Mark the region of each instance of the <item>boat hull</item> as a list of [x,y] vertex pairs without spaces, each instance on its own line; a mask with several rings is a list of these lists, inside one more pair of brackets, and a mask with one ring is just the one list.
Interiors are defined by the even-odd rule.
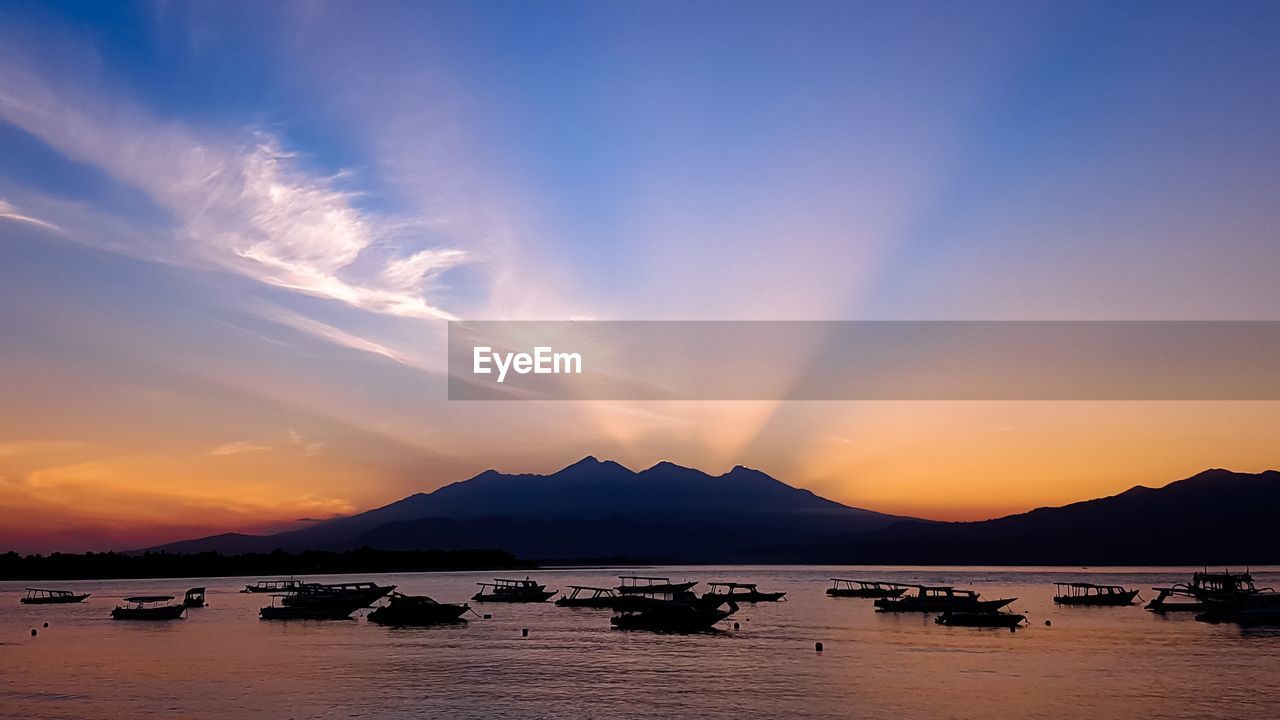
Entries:
[[160,621],[180,619],[187,609],[183,604],[150,608],[139,608],[117,607],[111,611],[112,619],[119,620]]
[[491,594],[477,593],[470,598],[475,602],[492,603],[537,603],[544,602],[551,598],[558,591],[538,591],[527,593],[513,593]]
[[907,597],[899,599],[879,599],[874,603],[878,612],[948,612],[993,613],[1015,601],[1017,598],[1004,598],[992,600],[984,600],[964,601],[953,599],[921,599],[913,597]]
[[959,627],[1003,628],[1015,628],[1025,622],[1025,616],[1018,614],[993,612],[989,613],[979,612],[953,612],[944,613],[936,618],[935,622],[940,625]]
[[371,623],[387,626],[417,626],[467,622],[460,617],[470,609],[466,604],[436,604],[435,605],[406,608],[398,608],[391,605],[375,609],[366,617]]
[[69,604],[82,602],[90,596],[90,594],[80,594],[80,595],[49,597],[35,597],[31,598],[27,597],[20,598],[20,603],[34,605],[59,604]]

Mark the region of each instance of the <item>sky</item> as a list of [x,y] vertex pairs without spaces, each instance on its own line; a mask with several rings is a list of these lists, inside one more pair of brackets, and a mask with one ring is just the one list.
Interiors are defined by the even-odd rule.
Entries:
[[31,551],[128,548],[224,531],[261,532],[363,510],[491,469],[548,473],[591,453],[639,469],[665,459],[718,474],[743,463],[848,505],[941,519],[977,519],[1173,481],[1213,466],[1252,472],[1280,466],[1280,404],[1260,402],[451,402],[446,399],[444,331],[448,320],[1280,319],[1280,41],[1280,6],[1270,2],[797,2],[325,2],[41,3],[10,0],[0,11],[0,547]]

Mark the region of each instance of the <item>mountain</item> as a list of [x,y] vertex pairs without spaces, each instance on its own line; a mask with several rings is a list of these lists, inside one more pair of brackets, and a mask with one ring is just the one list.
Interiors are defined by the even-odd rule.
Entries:
[[658,560],[719,561],[773,557],[778,549],[850,532],[879,529],[903,518],[845,506],[781,482],[759,471],[739,466],[719,477],[664,461],[637,473],[615,462],[588,457],[550,475],[506,474],[491,470],[428,493],[419,493],[362,514],[317,523],[307,528],[267,536],[222,535],[153,548],[177,553],[210,550],[225,552],[350,548],[365,545],[382,549],[438,549],[502,548],[522,557],[569,558],[627,555]]
[[1280,562],[1280,549],[1273,523],[1280,514],[1280,472],[1273,470],[1252,474],[1213,468],[1157,489],[1138,485],[1118,495],[978,522],[958,523],[925,523],[905,521],[870,532],[850,532],[838,541],[810,546],[803,554],[815,560],[886,563],[1061,565],[1140,565],[1144,564],[1237,565]]

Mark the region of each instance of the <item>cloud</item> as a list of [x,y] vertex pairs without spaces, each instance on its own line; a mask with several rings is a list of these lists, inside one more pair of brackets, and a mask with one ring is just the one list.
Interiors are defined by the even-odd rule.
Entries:
[[[0,117],[44,141],[70,159],[94,165],[116,179],[142,191],[174,219],[177,231],[136,238],[124,250],[139,256],[224,270],[246,276],[264,284],[337,301],[374,313],[411,318],[452,319],[456,316],[429,299],[442,272],[471,260],[467,251],[438,242],[439,228],[427,221],[385,216],[358,207],[359,195],[339,188],[341,178],[307,171],[304,159],[286,149],[281,139],[261,130],[214,131],[156,117],[136,105],[99,94],[66,78],[48,78],[12,52],[0,56]],[[56,228],[54,224],[19,213],[6,203],[0,205],[0,217]],[[85,241],[116,250],[122,249],[110,238],[81,237]]]
[[61,228],[54,224],[29,215],[21,214],[12,204],[0,199],[0,219],[6,219],[30,224],[57,232],[61,232]]
[[0,457],[13,456],[32,456],[52,454],[82,450],[93,447],[91,444],[77,441],[19,441],[15,442],[0,443]]
[[247,441],[236,441],[211,449],[207,454],[211,456],[224,456],[237,455],[247,453],[268,451],[273,448],[268,445],[258,444]]

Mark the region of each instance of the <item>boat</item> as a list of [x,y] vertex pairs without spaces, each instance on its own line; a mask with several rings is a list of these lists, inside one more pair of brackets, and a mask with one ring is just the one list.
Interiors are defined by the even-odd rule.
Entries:
[[195,587],[187,590],[184,596],[183,606],[190,608],[200,608],[205,606],[205,587]]
[[1231,604],[1240,602],[1243,598],[1270,590],[1270,588],[1258,589],[1250,573],[1212,572],[1195,572],[1190,583],[1179,583],[1169,587],[1157,587],[1158,596],[1146,605],[1147,610],[1160,613],[1175,612],[1202,612],[1215,604]]
[[891,598],[900,596],[907,590],[907,586],[888,582],[838,578],[831,578],[832,586],[825,591],[827,595],[833,597],[876,598]]
[[739,603],[777,602],[783,600],[786,594],[785,592],[762,592],[758,590],[757,584],[751,583],[725,582],[709,582],[707,586],[711,588],[708,594],[725,597]]
[[935,619],[936,623],[944,626],[998,628],[1005,628],[1014,629],[1020,626],[1026,619],[1024,615],[1006,612],[985,612],[949,611],[941,614]]
[[623,594],[677,593],[690,590],[698,581],[689,581],[672,583],[669,577],[653,577],[629,575],[619,577],[621,584],[615,588]]
[[737,604],[722,593],[707,593],[700,597],[687,590],[674,593],[656,594],[646,594],[636,597],[616,613],[609,621],[615,629],[632,630],[646,630],[664,632],[703,632],[713,629],[715,624],[727,618],[738,610]]
[[1063,583],[1055,583],[1056,593],[1053,599],[1054,603],[1062,605],[1085,606],[1123,606],[1132,605],[1138,594],[1138,590],[1128,590],[1122,586],[1112,585],[1101,585],[1084,582],[1067,582]]
[[66,590],[35,588],[26,588],[26,595],[18,600],[23,604],[58,604],[79,603],[90,597],[90,593],[77,594],[72,591]]
[[440,603],[427,596],[412,596],[394,592],[389,596],[388,604],[375,609],[367,616],[369,621],[377,624],[395,626],[440,624],[445,623],[464,623],[460,616],[470,610],[469,605]]
[[994,612],[1012,603],[1017,598],[1006,598],[991,600],[982,600],[977,592],[970,590],[957,589],[950,586],[933,586],[915,585],[916,593],[903,595],[897,598],[877,598],[874,603],[877,612]]
[[555,594],[556,590],[547,591],[544,586],[528,578],[522,580],[512,579],[495,578],[493,583],[477,583],[481,588],[471,599],[477,602],[506,602],[511,603],[544,602]]
[[1211,623],[1235,623],[1242,626],[1280,626],[1280,593],[1269,591],[1262,591],[1242,596],[1235,601],[1217,602],[1209,602],[1205,610],[1194,617],[1197,621]]
[[292,579],[286,580],[259,580],[255,585],[247,585],[239,592],[244,593],[270,593],[275,594],[295,591],[298,587],[302,585],[302,581]]
[[171,603],[176,597],[171,595],[148,595],[146,596],[133,596],[124,598],[125,605],[115,607],[111,613],[112,618],[118,620],[141,620],[156,621],[180,619],[186,610],[186,606],[180,603]]
[[309,604],[290,605],[276,604],[276,599],[286,599],[293,595],[273,595],[272,605],[260,608],[260,618],[266,620],[341,620],[350,619],[353,612],[363,607],[349,603],[325,602],[317,602]]
[[615,588],[588,586],[570,585],[571,593],[555,600],[555,605],[565,607],[606,608],[611,609],[617,606],[623,599]]
[[281,602],[284,606],[310,606],[318,604],[326,604],[338,606],[350,605],[356,609],[370,606],[378,600],[395,590],[395,585],[382,586],[372,582],[331,583],[327,584],[317,583],[307,583],[299,584],[292,593],[283,594]]

